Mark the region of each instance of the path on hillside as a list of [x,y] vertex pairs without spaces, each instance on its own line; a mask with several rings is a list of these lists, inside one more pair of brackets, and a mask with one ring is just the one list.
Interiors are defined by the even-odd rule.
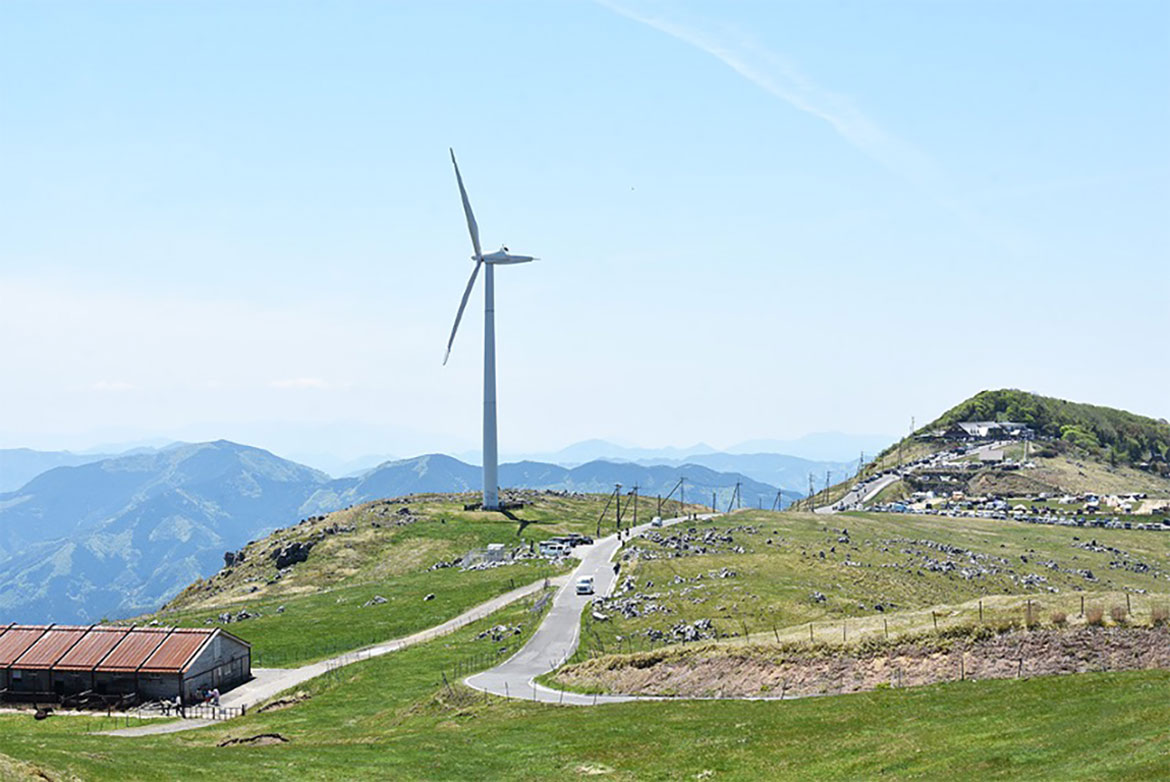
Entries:
[[[492,614],[506,606],[543,589],[546,580],[542,579],[493,598],[445,622],[407,636],[299,667],[287,669],[261,668],[253,669],[253,679],[225,694],[221,699],[221,706],[251,709],[278,694],[339,667],[404,649],[443,636]],[[171,733],[194,729],[214,724],[214,720],[192,719],[102,732],[101,735],[124,736],[139,736]],[[563,575],[548,580],[550,585],[561,586],[568,582],[568,576]]]
[[[901,479],[906,474],[915,471],[915,466],[904,468],[900,465],[892,472],[861,486],[860,491],[852,489],[834,503],[815,508],[813,513],[824,514],[835,513],[841,511],[858,509],[875,496],[883,489]],[[962,455],[946,454],[938,454],[933,463],[937,465],[949,465],[969,456],[980,456],[985,453],[1001,448],[1008,443],[996,441],[970,449]]]
[[[582,612],[593,599],[592,595],[578,595],[575,588],[578,578],[593,575],[596,595],[607,596],[611,594],[617,580],[611,560],[622,544],[615,534],[597,541],[582,552],[582,562],[576,569],[567,583],[558,590],[548,615],[528,642],[512,657],[492,669],[468,677],[463,681],[474,689],[501,696],[574,705],[586,705],[623,702],[639,699],[638,696],[610,695],[587,695],[552,689],[536,683],[535,678],[559,666],[572,655],[578,645]],[[629,538],[651,528],[651,523],[629,529]],[[693,520],[690,516],[664,520],[664,526]],[[703,514],[696,517],[699,521],[712,518],[715,514]]]

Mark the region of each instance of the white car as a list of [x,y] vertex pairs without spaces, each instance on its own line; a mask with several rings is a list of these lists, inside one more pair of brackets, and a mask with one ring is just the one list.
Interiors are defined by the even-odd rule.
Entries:
[[663,522],[660,516],[654,516],[651,522],[652,527],[658,528],[663,526]]
[[576,588],[576,593],[579,595],[590,595],[594,593],[594,580],[593,576],[584,576],[577,581]]

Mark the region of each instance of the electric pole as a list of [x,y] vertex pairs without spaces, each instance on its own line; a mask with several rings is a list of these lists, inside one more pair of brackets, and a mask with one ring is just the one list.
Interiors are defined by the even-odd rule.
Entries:
[[615,483],[615,487],[614,494],[616,502],[616,530],[620,536],[622,514],[621,510],[620,493],[621,483]]

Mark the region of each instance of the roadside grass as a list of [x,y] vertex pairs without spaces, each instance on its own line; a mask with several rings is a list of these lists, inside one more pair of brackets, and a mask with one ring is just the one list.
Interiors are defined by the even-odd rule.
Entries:
[[[732,542],[715,553],[657,559],[626,559],[619,582],[632,575],[636,588],[618,598],[641,595],[640,616],[626,619],[618,610],[605,611],[606,621],[594,621],[591,610],[583,613],[583,654],[647,649],[654,645],[647,638],[648,630],[667,631],[677,623],[710,619],[721,638],[808,636],[810,622],[816,639],[828,641],[842,636],[842,619],[857,632],[917,632],[938,621],[940,628],[976,619],[982,598],[986,622],[1022,621],[1023,608],[1030,599],[1045,618],[1054,610],[1064,611],[1072,621],[1080,621],[1080,597],[1110,605],[1128,603],[1139,617],[1146,617],[1170,590],[1170,535],[1153,532],[1057,527],[989,519],[853,513],[824,516],[749,510],[703,522],[681,524],[664,532],[670,536],[693,529],[700,539],[708,530],[731,534]],[[672,553],[651,542],[634,538],[624,551],[636,546],[652,552]],[[962,570],[987,566],[999,572],[964,576]],[[742,555],[725,550],[731,545],[744,548]],[[719,577],[726,568],[734,577]]]
[[883,488],[873,497],[868,502],[871,504],[879,504],[892,502],[901,500],[907,496],[908,490],[905,482],[901,480],[896,480]]
[[[226,629],[253,644],[253,665],[260,667],[293,667],[380,642],[395,639],[438,625],[481,603],[510,590],[569,570],[566,566],[555,567],[543,561],[530,561],[487,570],[461,572],[455,568],[413,573],[375,583],[341,586],[308,595],[273,598],[246,604],[246,609],[259,617],[226,625]],[[215,608],[166,614],[164,622],[181,626],[207,626],[206,619],[216,617]],[[365,605],[376,596],[384,597],[386,603]],[[435,596],[431,601],[423,599],[431,593]]]

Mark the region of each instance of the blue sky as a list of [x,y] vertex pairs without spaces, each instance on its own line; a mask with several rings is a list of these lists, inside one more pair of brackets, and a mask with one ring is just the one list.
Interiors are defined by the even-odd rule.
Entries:
[[1170,6],[1162,2],[810,2],[664,3],[564,2],[428,3],[7,2],[0,7],[0,350],[5,358],[0,446],[85,447],[108,439],[233,437],[288,452],[397,453],[474,447],[478,442],[481,300],[475,296],[447,368],[441,354],[471,261],[446,148],[456,147],[486,248],[505,243],[542,261],[497,274],[501,449],[547,450],[593,436],[651,445],[793,437],[816,430],[898,433],[983,388],[1008,386],[1169,417],[1170,222]]

